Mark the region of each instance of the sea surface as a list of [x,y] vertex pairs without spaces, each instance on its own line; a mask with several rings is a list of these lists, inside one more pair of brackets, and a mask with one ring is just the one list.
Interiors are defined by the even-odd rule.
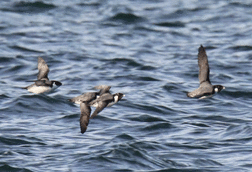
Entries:
[[[95,172],[99,171],[106,172],[216,172],[252,172],[252,4],[252,0],[180,0],[176,1],[166,0],[71,0],[0,0],[0,7],[0,172]],[[85,133],[81,135],[79,123],[80,108],[67,100],[86,92],[93,91],[95,85],[110,85],[112,93],[122,92],[126,95],[119,103],[103,110],[97,117],[91,120]],[[210,77],[212,84],[222,84],[227,88],[211,98],[201,100],[188,98],[185,94],[199,87],[197,54],[200,44],[206,47],[210,68]],[[37,60],[39,56],[45,59],[50,69],[49,79],[61,81],[63,85],[52,93],[36,95],[20,88],[31,84],[38,77]]]

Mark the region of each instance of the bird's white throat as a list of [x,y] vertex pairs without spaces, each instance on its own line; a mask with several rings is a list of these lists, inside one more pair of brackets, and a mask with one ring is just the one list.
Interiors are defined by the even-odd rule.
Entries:
[[114,95],[114,101],[115,103],[118,102],[118,98],[120,98],[116,95],[115,97]]

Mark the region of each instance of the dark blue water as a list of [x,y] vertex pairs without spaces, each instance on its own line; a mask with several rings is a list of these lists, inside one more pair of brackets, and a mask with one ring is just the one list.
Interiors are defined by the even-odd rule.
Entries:
[[[19,171],[23,172],[38,171],[80,172],[85,171],[128,171],[173,172],[252,171],[252,74],[251,70],[252,50],[252,11],[252,2],[248,0],[241,1],[237,0],[173,1],[130,0],[122,1],[113,0],[65,1],[58,0],[52,1],[30,1],[2,0],[0,4],[0,152],[0,171]],[[112,93],[121,92],[126,95],[122,101],[110,108],[105,109],[94,119],[90,121],[87,131],[82,136],[79,126],[80,109],[66,100],[84,92],[91,91],[94,86],[102,84],[112,85]],[[211,98],[203,100],[186,98],[186,93],[198,87],[198,73],[197,54],[200,43],[206,47],[211,71],[210,78],[213,84],[223,84],[227,89]],[[37,79],[37,56],[43,57],[50,68],[49,78],[61,81],[63,85],[53,93],[43,95],[35,95],[19,88],[30,84],[29,80]]]

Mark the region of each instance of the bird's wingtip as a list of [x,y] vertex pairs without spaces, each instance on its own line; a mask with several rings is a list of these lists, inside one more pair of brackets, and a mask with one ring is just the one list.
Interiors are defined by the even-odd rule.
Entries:
[[202,44],[201,44],[199,48],[198,49],[199,52],[204,51],[205,51],[205,49]]

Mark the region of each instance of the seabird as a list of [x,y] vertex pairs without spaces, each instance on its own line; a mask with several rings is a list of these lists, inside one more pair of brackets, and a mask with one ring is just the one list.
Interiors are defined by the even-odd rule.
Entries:
[[[111,106],[119,101],[124,95],[121,93],[117,93],[112,95],[109,91],[111,87],[106,85],[101,85],[93,87],[96,89],[100,89],[100,91],[96,92],[90,92],[84,93],[81,95],[68,100],[70,101],[77,104],[80,104],[81,115],[80,118],[80,125],[81,133],[83,134],[86,130],[89,123],[89,119],[91,119],[95,116],[106,107],[109,106]],[[96,107],[96,109],[90,118],[91,110],[90,106],[92,106]]]
[[48,77],[49,69],[46,63],[43,58],[39,57],[38,58],[38,68],[39,72],[36,81],[34,81],[35,83],[29,86],[23,88],[23,89],[27,89],[30,92],[38,94],[51,91],[53,89],[55,89],[62,85],[62,83],[58,81],[52,80],[50,81]]
[[94,100],[89,103],[90,106],[96,107],[96,109],[93,113],[90,118],[92,119],[100,112],[106,107],[112,106],[113,105],[122,99],[125,95],[121,93],[116,93],[112,95],[113,94],[107,93],[102,94],[99,98],[98,98]]
[[187,93],[187,96],[190,97],[194,98],[194,97],[202,99],[211,96],[215,93],[219,92],[223,89],[225,89],[225,87],[221,85],[212,85],[209,78],[209,74],[210,70],[209,68],[208,61],[206,53],[205,48],[201,45],[198,50],[198,57],[199,75],[199,80],[200,84],[199,88],[191,92]]

